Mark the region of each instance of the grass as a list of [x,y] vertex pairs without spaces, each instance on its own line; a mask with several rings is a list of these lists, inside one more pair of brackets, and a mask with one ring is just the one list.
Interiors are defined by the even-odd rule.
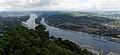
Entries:
[[85,14],[77,13],[73,13],[69,15],[77,17],[82,16],[87,16],[89,14]]

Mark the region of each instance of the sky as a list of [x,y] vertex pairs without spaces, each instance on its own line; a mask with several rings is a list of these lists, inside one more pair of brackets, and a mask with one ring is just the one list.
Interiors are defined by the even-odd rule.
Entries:
[[0,10],[3,11],[38,11],[36,10],[41,11],[41,10],[44,11],[55,10],[64,11],[62,10],[67,11],[120,11],[120,0],[0,0]]

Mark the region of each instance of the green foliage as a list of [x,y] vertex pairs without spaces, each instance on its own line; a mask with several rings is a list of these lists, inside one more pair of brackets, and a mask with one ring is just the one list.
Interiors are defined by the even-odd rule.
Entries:
[[88,14],[77,13],[73,13],[69,15],[77,17],[82,16],[87,16]]
[[[90,53],[86,51],[81,51],[78,47],[77,45],[72,42],[68,40],[64,40],[64,41],[60,38],[58,38],[58,39],[53,36],[51,37],[49,37],[49,32],[46,32],[44,27],[43,26],[39,26],[35,28],[37,30],[28,29],[24,27],[20,26],[21,27],[15,27],[10,30],[4,34],[4,35],[0,40],[0,55],[90,55]],[[53,41],[49,40],[51,39],[55,40]]]
[[69,13],[66,14],[62,13],[64,14],[59,14],[51,15],[45,18],[46,19],[45,22],[51,26],[52,26],[64,29],[78,31],[85,32],[91,34],[101,35],[104,36],[115,37],[119,38],[120,30],[119,25],[120,27],[119,22],[120,21],[116,19],[112,19],[104,17],[95,16],[84,14],[77,13],[73,13],[67,14]]

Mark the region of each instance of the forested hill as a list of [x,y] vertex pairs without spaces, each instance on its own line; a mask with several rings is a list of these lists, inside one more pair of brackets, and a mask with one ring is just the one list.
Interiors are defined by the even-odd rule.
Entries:
[[75,13],[71,13],[69,14],[57,14],[45,17],[46,21],[45,22],[51,26],[53,26],[59,28],[71,30],[83,32],[91,34],[94,34],[103,36],[107,36],[112,37],[119,38],[120,30],[120,24],[119,26],[120,23],[118,19],[113,19],[105,17],[94,16],[94,15],[89,14]]
[[56,38],[53,36],[50,37],[49,34],[49,32],[45,31],[45,28],[41,25],[39,26],[38,26],[34,29],[36,30],[28,29],[22,26],[16,27],[14,27],[4,34],[4,36],[0,38],[0,55],[92,55],[91,53],[85,50],[81,50],[76,44],[68,40],[63,40],[60,38]]

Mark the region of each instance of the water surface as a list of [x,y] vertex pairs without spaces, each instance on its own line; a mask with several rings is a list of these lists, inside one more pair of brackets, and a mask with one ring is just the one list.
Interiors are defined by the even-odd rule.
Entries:
[[[120,43],[109,41],[105,38],[101,36],[89,34],[85,33],[72,31],[68,31],[61,29],[53,27],[48,25],[44,22],[45,20],[43,17],[40,23],[46,26],[46,30],[49,31],[50,35],[52,35],[56,37],[60,37],[64,39],[68,39],[78,44],[79,45],[88,45],[94,47],[95,47],[95,49],[103,50],[105,52],[111,52],[120,53]],[[35,14],[31,14],[30,16],[30,20],[29,18],[26,22],[23,22],[24,26],[26,26],[26,27],[34,29],[37,25],[35,22],[35,20],[37,17],[37,15]]]
[[29,19],[25,22],[22,22],[22,23],[24,26],[29,28],[30,29],[35,29],[36,26],[39,26],[35,23],[35,19],[39,17],[35,14],[31,14]]
[[102,50],[106,52],[111,52],[120,53],[120,43],[116,43],[116,42],[109,41],[105,38],[101,36],[89,34],[85,33],[72,31],[68,31],[53,27],[48,25],[44,22],[45,20],[46,19],[42,18],[41,23],[42,24],[46,26],[46,30],[49,31],[50,35],[52,35],[56,37],[60,37],[64,39],[68,39],[72,41],[77,43],[79,45],[89,45],[95,47],[97,49]]

